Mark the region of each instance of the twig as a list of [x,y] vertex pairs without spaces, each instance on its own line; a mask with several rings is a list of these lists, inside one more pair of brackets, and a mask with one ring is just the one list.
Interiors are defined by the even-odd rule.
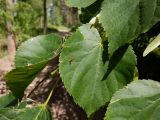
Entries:
[[53,94],[56,87],[59,81],[59,80],[60,79],[56,80],[50,93],[47,99],[44,104],[46,106],[48,103],[52,95]]

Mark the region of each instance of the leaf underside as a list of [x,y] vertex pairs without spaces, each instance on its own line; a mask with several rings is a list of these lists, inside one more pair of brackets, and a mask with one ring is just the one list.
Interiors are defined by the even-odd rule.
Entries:
[[24,91],[26,88],[33,80],[37,75],[44,67],[45,65],[46,67],[47,62],[45,61],[46,62],[39,63],[34,65],[22,67],[18,67],[14,69],[8,73],[7,74],[5,77],[7,85],[11,91],[12,91],[15,96],[20,98],[21,97],[23,96]]
[[16,67],[29,66],[42,62],[50,60],[52,58],[58,54],[59,54],[59,50],[61,42],[61,40],[59,36],[52,34],[48,34],[50,35],[41,35],[30,39],[21,44],[17,51],[16,52],[15,61]]
[[23,43],[22,44],[17,50],[15,60],[16,68],[9,72],[5,77],[7,84],[9,88],[13,93],[16,97],[22,97],[25,89],[33,80],[42,69],[46,66],[49,61],[59,54],[61,45],[61,40],[59,37],[52,34],[48,35],[42,35],[31,39]]

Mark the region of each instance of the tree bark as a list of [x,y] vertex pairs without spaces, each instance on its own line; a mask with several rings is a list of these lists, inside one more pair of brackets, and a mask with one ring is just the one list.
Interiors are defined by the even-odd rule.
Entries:
[[43,1],[43,15],[44,13],[43,18],[44,16],[43,21],[43,33],[46,34],[47,32],[47,7],[46,2],[48,1],[44,0]]
[[73,26],[78,24],[79,23],[78,16],[78,9],[76,8],[72,8],[67,6],[65,2],[65,0],[60,0],[60,4],[61,12],[63,16],[63,20],[65,24],[66,22],[66,25],[71,26],[69,25]]
[[6,0],[6,10],[8,13],[10,17],[11,18],[7,18],[6,20],[6,24],[7,36],[7,44],[9,56],[11,57],[11,60],[13,60],[16,52],[16,39],[15,35],[13,31],[13,16],[12,9],[14,5],[14,3],[17,1],[13,0]]

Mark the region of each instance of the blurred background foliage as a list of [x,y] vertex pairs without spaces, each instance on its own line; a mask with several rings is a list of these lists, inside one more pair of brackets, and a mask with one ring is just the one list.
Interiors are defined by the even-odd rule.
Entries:
[[[8,20],[12,21],[13,27],[12,25],[12,29],[16,38],[16,42],[17,46],[22,42],[32,37],[36,36],[40,34],[43,34],[43,28],[44,10],[43,6],[44,2],[43,0],[11,0],[15,2],[12,8],[10,8],[11,14],[6,10],[6,0],[0,0],[0,57],[6,55],[7,46],[6,39],[7,34],[6,25],[6,21]],[[47,11],[46,9],[47,15],[47,33],[55,32],[57,31],[68,32],[74,28],[78,25],[79,25],[78,16],[78,10],[75,8],[70,8],[65,4],[65,0],[46,0],[46,5]]]

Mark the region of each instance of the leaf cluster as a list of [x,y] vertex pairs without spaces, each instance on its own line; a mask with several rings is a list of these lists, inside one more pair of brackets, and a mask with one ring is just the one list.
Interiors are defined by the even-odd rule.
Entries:
[[[6,81],[8,86],[12,93],[1,98],[0,106],[2,106],[0,113],[3,119],[7,118],[10,119],[20,120],[24,119],[28,120],[30,119],[25,117],[29,114],[34,113],[32,118],[39,120],[51,120],[50,113],[46,107],[52,93],[49,96],[46,102],[31,109],[26,107],[20,109],[7,107],[11,102],[13,100],[18,98],[21,100],[24,94],[23,94],[26,88],[33,80],[36,76],[47,64],[51,60],[58,56],[59,58],[59,62],[58,67],[61,78],[68,93],[73,97],[75,102],[86,111],[88,118],[91,119],[95,112],[101,107],[107,105],[108,106],[104,120],[130,120],[128,119],[137,120],[159,120],[160,100],[160,83],[150,80],[135,80],[136,58],[132,46],[129,44],[136,39],[141,33],[145,33],[160,20],[160,0],[154,0],[151,1],[147,0],[104,0],[99,2],[95,0],[67,0],[68,5],[80,8],[83,10],[91,9],[94,5],[97,5],[94,15],[87,18],[87,22],[91,18],[91,22],[81,25],[69,38],[65,38],[65,41],[62,45],[60,37],[53,35],[39,36],[31,39],[23,43],[16,52],[15,63],[15,68],[6,75]],[[159,45],[159,35],[154,42],[149,46],[144,54],[147,54]],[[57,83],[56,81],[53,88],[53,91]]]

